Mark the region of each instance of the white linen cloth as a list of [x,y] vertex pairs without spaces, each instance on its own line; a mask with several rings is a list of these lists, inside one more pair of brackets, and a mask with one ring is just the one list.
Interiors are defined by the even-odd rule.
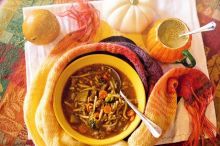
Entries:
[[[25,57],[26,61],[27,83],[27,90],[29,89],[30,83],[33,79],[34,75],[49,52],[51,48],[53,48],[62,37],[69,32],[73,31],[76,28],[74,27],[76,23],[72,20],[66,17],[57,17],[59,21],[61,28],[61,32],[59,36],[51,43],[47,45],[41,46],[37,46],[29,42],[25,42]],[[190,30],[200,27],[197,15],[196,4],[195,0],[186,0],[182,1],[172,0],[152,0],[151,5],[157,13],[157,17],[161,18],[174,17],[178,18],[185,22],[188,26]],[[187,140],[189,136],[190,132],[190,120],[187,112],[185,108],[184,109],[183,99],[181,99],[178,105],[177,115],[173,125],[171,126],[169,131],[166,134],[159,142],[158,144],[172,143]],[[195,58],[197,62],[196,68],[198,68],[204,72],[208,77],[208,73],[205,54],[204,49],[203,41],[200,33],[193,35],[192,42],[191,50],[190,51]],[[58,4],[54,5],[42,6],[29,7],[23,8],[24,20],[32,10],[37,9],[47,9],[54,13],[54,14],[58,14],[63,12],[72,6],[72,4]],[[214,102],[211,102],[206,111],[206,115],[211,122],[216,126],[216,118],[214,106]],[[102,2],[100,1],[98,2],[92,2],[97,9],[101,10]],[[164,72],[176,65],[162,65]]]

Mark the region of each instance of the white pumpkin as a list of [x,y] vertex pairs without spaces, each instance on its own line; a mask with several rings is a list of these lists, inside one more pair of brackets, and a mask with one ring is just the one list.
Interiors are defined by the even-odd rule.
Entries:
[[139,33],[143,32],[152,21],[155,14],[152,8],[150,8],[149,4],[149,0],[104,0],[103,5],[103,11],[102,9],[104,19],[114,28],[122,32],[129,33]]

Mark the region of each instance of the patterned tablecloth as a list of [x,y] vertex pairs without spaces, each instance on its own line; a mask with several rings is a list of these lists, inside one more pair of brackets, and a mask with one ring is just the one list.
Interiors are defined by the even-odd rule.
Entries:
[[[26,77],[24,52],[23,47],[24,47],[24,43],[21,26],[23,21],[22,8],[26,6],[41,5],[70,2],[70,0],[0,0],[0,145],[6,146],[11,145],[27,145],[31,143],[31,142],[27,140],[27,131],[24,123],[23,116],[23,102],[26,91]],[[220,0],[197,0],[197,9],[199,18],[201,25],[205,24],[212,20],[213,20],[217,23],[217,27],[215,31],[203,33],[203,38],[205,46],[209,72],[210,77],[212,81],[216,86],[215,105],[218,127],[220,130]],[[218,144],[220,145],[220,141]]]

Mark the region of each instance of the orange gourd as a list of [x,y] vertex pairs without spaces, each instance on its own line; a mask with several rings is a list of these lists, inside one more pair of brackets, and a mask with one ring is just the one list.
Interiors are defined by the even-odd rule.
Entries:
[[187,67],[192,67],[196,64],[194,59],[188,51],[191,45],[192,37],[191,35],[182,37],[179,37],[179,34],[181,34],[187,31],[188,31],[188,29],[186,25],[180,20],[175,18],[168,18],[170,19],[166,19],[158,20],[150,30],[147,36],[146,41],[146,52],[147,52],[154,58],[161,62],[166,63],[170,63],[179,62],[186,65],[187,66],[187,63],[186,58],[188,57],[191,62],[191,66]]

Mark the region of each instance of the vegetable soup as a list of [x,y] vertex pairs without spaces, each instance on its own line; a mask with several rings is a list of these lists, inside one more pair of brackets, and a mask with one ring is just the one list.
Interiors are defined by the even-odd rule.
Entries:
[[[93,64],[80,69],[73,74],[68,80],[65,86],[63,94],[62,102],[62,106],[64,114],[67,120],[73,129],[86,136],[98,139],[102,139],[114,136],[123,131],[126,130],[130,123],[134,120],[135,116],[134,112],[126,103],[120,96],[121,95],[115,91],[118,87],[117,83],[111,75],[111,68],[105,65],[101,64]],[[123,92],[133,104],[137,106],[137,101],[135,91],[131,83],[128,78],[124,74],[117,70],[120,76],[122,82],[122,86],[121,88]]]

